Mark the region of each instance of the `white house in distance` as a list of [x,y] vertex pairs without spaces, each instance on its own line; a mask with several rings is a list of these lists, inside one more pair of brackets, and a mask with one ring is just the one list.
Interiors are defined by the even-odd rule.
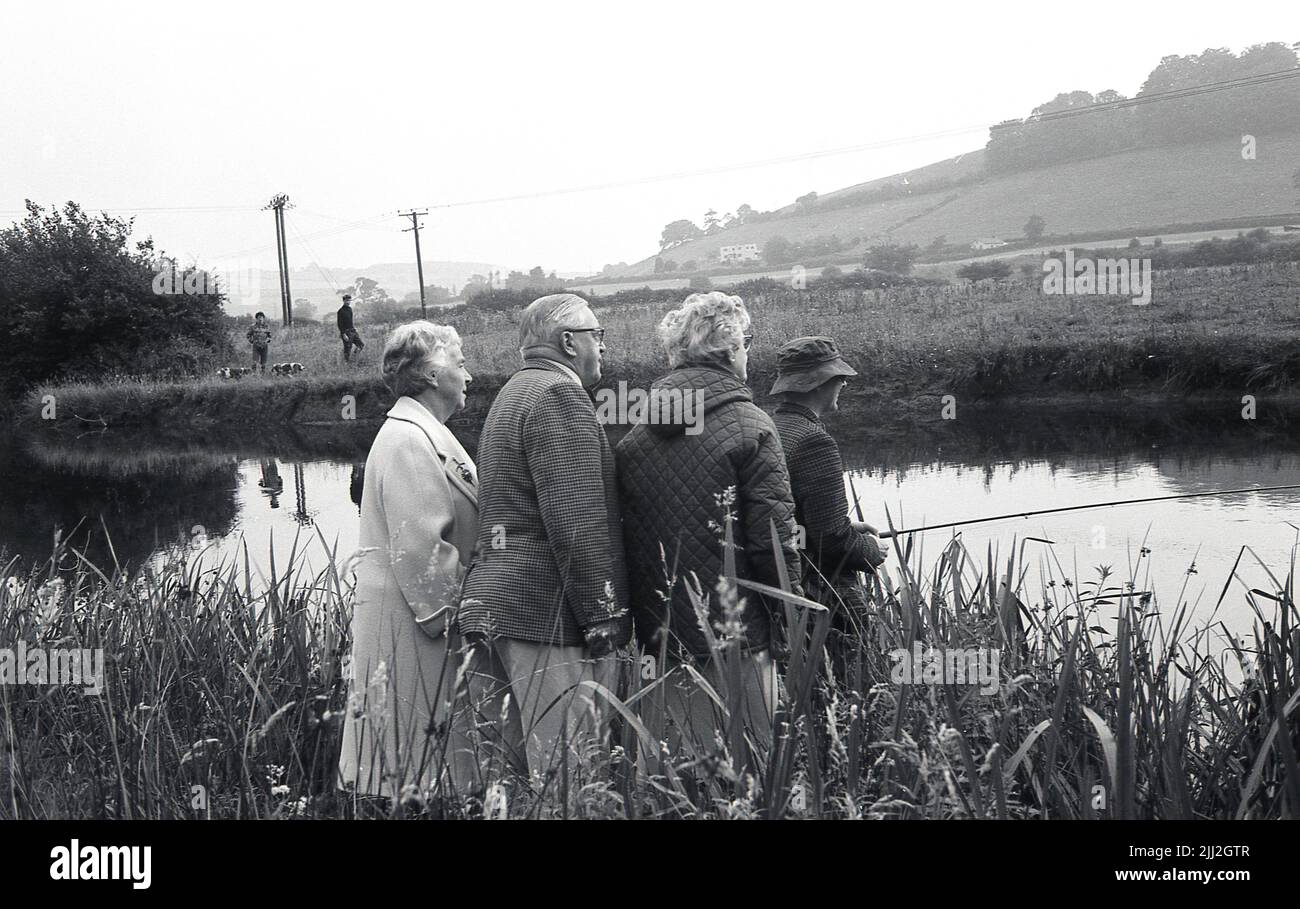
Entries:
[[975,251],[992,249],[1007,246],[1008,243],[998,238],[980,238],[971,243],[971,249]]
[[719,261],[723,263],[755,261],[761,260],[758,245],[750,242],[750,244],[726,245],[719,248]]

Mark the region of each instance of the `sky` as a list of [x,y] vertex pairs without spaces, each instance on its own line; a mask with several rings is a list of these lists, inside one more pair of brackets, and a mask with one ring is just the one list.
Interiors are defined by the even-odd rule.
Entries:
[[[811,189],[822,193],[983,147],[989,123],[1023,115],[1061,91],[1113,89],[1132,96],[1162,56],[1300,38],[1294,6],[1285,2],[1152,4],[940,3],[847,4],[843,2],[474,3],[181,3],[0,2],[0,222],[19,218],[25,198],[46,206],[69,200],[136,220],[136,232],[171,254],[209,264],[237,259],[274,269],[274,224],[264,205],[276,192],[290,195],[288,247],[292,264],[355,267],[414,260],[413,242],[398,211],[429,208],[421,236],[424,260],[470,261],[583,273],[653,254],[665,223],[749,204],[759,211],[779,207]],[[855,151],[750,167],[773,159],[871,145]]]

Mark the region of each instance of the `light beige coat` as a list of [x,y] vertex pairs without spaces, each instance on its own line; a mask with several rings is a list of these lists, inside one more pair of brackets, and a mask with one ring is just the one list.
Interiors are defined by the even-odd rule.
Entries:
[[448,654],[447,620],[458,602],[460,584],[473,556],[478,533],[477,469],[454,435],[415,399],[403,396],[394,405],[372,446],[366,463],[362,501],[353,635],[352,678],[339,767],[343,784],[355,783],[358,794],[397,796],[410,783],[425,791],[442,776],[446,796],[448,775],[457,793],[474,788],[474,763],[461,710],[456,705],[457,653]]

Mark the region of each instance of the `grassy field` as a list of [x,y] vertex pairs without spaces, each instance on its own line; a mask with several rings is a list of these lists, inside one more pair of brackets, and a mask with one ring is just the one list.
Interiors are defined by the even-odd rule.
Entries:
[[[1132,306],[1125,297],[1043,296],[1039,282],[1020,278],[975,286],[899,287],[881,291],[775,291],[749,298],[756,339],[750,361],[751,385],[762,399],[773,377],[776,347],[789,338],[810,334],[832,335],[863,376],[850,384],[845,402],[873,407],[888,418],[938,410],[938,398],[948,393],[966,401],[1081,395],[1214,394],[1225,398],[1293,391],[1300,383],[1300,308],[1300,265],[1281,264],[1156,271],[1152,305]],[[390,402],[378,376],[378,360],[387,326],[368,324],[361,315],[360,330],[368,345],[352,364],[343,364],[336,331],[321,325],[279,331],[271,347],[271,362],[298,361],[308,370],[297,378],[250,377],[238,382],[206,377],[182,383],[139,380],[39,387],[26,399],[26,422],[38,425],[47,394],[58,403],[56,423],[76,428],[149,424],[159,426],[338,421],[344,394],[355,397],[357,418],[380,417]],[[511,315],[462,308],[437,315],[461,331],[473,382],[470,413],[484,412],[496,390],[517,365],[517,328]],[[647,383],[667,369],[654,329],[669,304],[630,304],[597,312],[607,330],[605,372],[607,382]]]
[[[715,693],[720,737],[687,738],[676,751],[650,739],[637,714],[663,680],[644,681],[630,660],[616,691],[605,692],[614,708],[613,748],[557,758],[530,782],[492,761],[483,784],[465,790],[442,775],[430,790],[408,789],[390,815],[475,818],[498,812],[484,797],[499,786],[510,817],[715,818],[790,817],[893,818],[1295,818],[1300,810],[1296,747],[1300,676],[1294,565],[1275,566],[1274,589],[1245,594],[1257,617],[1253,639],[1225,641],[1211,629],[1189,636],[1181,609],[1159,610],[1133,579],[1069,577],[1052,555],[968,553],[955,543],[926,562],[919,552],[894,548],[886,572],[870,581],[870,611],[840,645],[844,671],[827,672],[825,614],[788,595],[785,610],[791,649],[770,748],[748,746],[734,720],[735,691],[724,681]],[[353,817],[358,806],[336,789],[353,580],[346,572],[303,576],[298,568],[305,539],[285,554],[264,588],[238,559],[212,565],[197,551],[129,577],[58,548],[45,566],[0,565],[0,637],[9,646],[103,648],[105,668],[99,695],[68,687],[0,685],[0,717],[7,745],[0,753],[0,818],[234,818]],[[903,684],[891,677],[889,651],[918,644],[940,648],[986,648],[1002,655],[994,685]],[[715,657],[727,666],[736,643],[720,629],[713,642]],[[431,752],[438,761],[442,732],[434,729]]]

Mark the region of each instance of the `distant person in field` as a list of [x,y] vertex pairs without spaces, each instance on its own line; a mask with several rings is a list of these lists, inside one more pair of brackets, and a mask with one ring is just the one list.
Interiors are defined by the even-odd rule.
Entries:
[[364,343],[354,325],[354,313],[350,302],[352,298],[352,294],[344,294],[342,298],[342,304],[337,313],[337,324],[343,347],[343,357],[345,362],[350,362],[353,346],[359,351],[364,349]]
[[264,313],[260,311],[256,313],[254,325],[247,331],[246,338],[252,346],[254,354],[254,369],[264,373],[268,359],[269,347],[273,333]]

